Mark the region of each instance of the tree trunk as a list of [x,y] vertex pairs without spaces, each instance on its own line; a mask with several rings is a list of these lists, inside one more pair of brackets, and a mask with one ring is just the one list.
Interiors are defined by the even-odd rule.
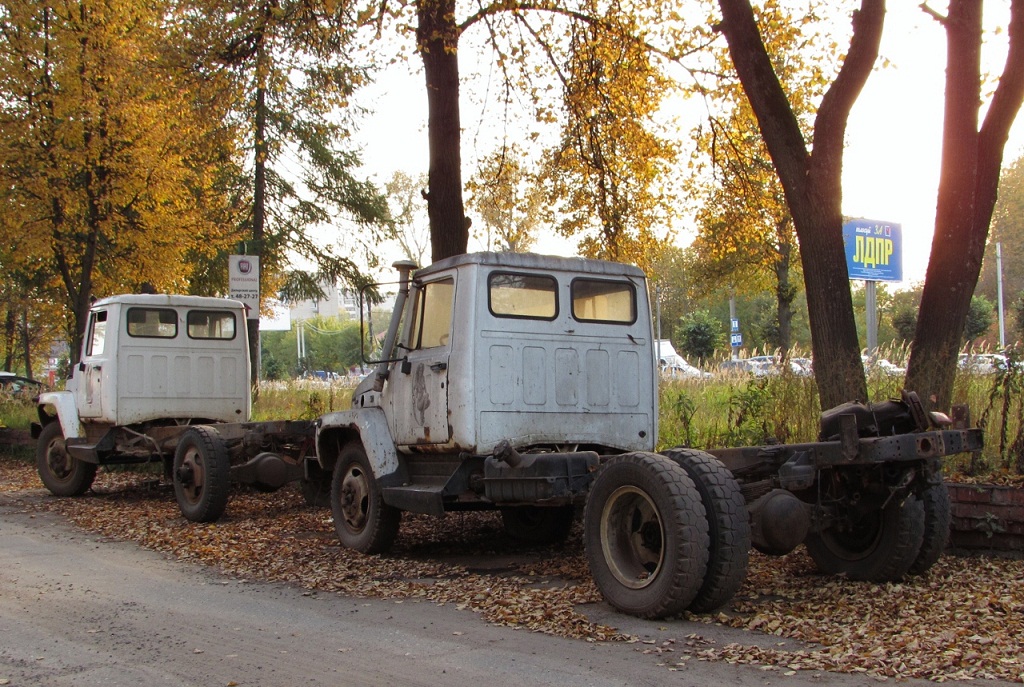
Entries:
[[885,0],[862,0],[860,9],[853,14],[854,34],[841,70],[822,100],[815,121],[813,153],[808,153],[801,129],[769,59],[748,0],[718,0],[724,21],[716,28],[724,34],[740,81],[755,113],[763,137],[783,187],[800,244],[809,313],[816,380],[823,409],[854,399],[868,400],[853,310],[842,235],[841,186],[843,141],[849,114],[877,58],[885,11]]
[[455,22],[455,0],[418,0],[418,48],[423,59],[428,101],[428,122],[429,168],[427,201],[430,226],[432,261],[467,252],[469,221],[465,215],[462,194],[461,159],[461,131],[459,101],[459,71],[457,50],[459,30]]
[[[264,235],[265,237],[267,183],[266,178],[266,163],[268,154],[267,131],[267,117],[266,86],[260,82],[256,90],[254,121],[255,126],[253,218],[252,237],[256,255],[261,258]],[[258,395],[260,364],[260,343],[259,318],[246,318],[246,327],[251,366],[250,383],[254,393]],[[259,290],[262,301],[262,281],[263,261],[259,260]],[[257,63],[261,63],[265,58],[262,43],[258,49]],[[257,66],[258,73],[262,70]]]
[[12,304],[8,303],[5,319],[4,332],[5,356],[3,370],[12,370],[14,360],[16,328],[16,314]]
[[24,356],[25,376],[30,379],[35,379],[32,372],[31,351],[30,339],[28,327],[27,310],[22,310],[20,327],[21,331],[22,347]]
[[907,388],[917,391],[928,408],[946,410],[951,404],[957,357],[972,298],[978,279],[996,197],[1003,152],[1010,128],[1024,98],[1024,0],[1011,2],[1010,46],[1005,67],[980,132],[978,126],[982,90],[980,63],[982,39],[982,0],[950,0],[948,17],[939,17],[947,32],[947,63],[943,146],[934,238],[908,367]]
[[776,280],[776,300],[778,324],[779,326],[777,343],[784,357],[789,358],[792,346],[792,321],[793,315],[792,304],[795,298],[796,288],[792,285],[790,275],[792,244],[787,241],[782,233],[786,229],[780,229],[780,238],[777,258],[774,264],[774,269]]

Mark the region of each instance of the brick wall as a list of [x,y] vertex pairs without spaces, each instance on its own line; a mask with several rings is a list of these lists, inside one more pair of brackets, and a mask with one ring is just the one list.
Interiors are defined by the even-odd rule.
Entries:
[[1017,557],[1024,556],[1024,488],[989,485],[957,484],[949,483],[952,517],[950,546],[955,550],[970,552],[992,551],[1003,553]]

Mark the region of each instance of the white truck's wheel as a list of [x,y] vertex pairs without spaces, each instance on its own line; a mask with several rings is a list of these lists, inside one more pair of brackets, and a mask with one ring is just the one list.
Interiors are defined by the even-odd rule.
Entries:
[[699,592],[687,610],[703,613],[717,609],[729,601],[739,589],[746,577],[751,538],[749,516],[740,487],[730,471],[718,460],[708,453],[693,449],[672,449],[665,454],[684,468],[694,482],[707,514],[710,544],[708,568]]
[[65,442],[60,423],[53,420],[44,426],[38,439],[36,460],[38,473],[43,483],[50,492],[57,496],[75,496],[83,494],[92,486],[97,470],[97,464],[80,461],[66,452]]
[[699,591],[706,571],[709,550],[708,525],[701,499],[692,480],[683,468],[668,458],[656,454],[636,453],[614,457],[603,466],[592,484],[586,507],[584,526],[586,552],[592,576],[607,601],[621,611],[648,618],[660,618],[679,614],[688,607]]
[[401,511],[384,503],[382,493],[373,473],[362,444],[358,442],[351,442],[343,448],[335,464],[331,484],[331,505],[336,533],[344,546],[368,554],[386,552],[391,548],[400,528]]
[[215,428],[207,426],[197,426],[189,429],[182,435],[176,448],[173,467],[173,480],[176,499],[183,516],[192,522],[213,522],[223,514],[228,500],[229,486],[230,457],[224,444]]
[[924,574],[935,564],[945,549],[949,541],[951,522],[951,503],[947,485],[943,482],[928,487],[920,496],[924,511],[924,534],[921,548],[909,571],[913,575]]
[[925,525],[925,512],[921,501],[911,494],[903,503],[893,498],[885,507],[868,510],[859,517],[833,526],[825,530],[808,534],[805,545],[811,557],[821,572],[829,574],[844,574],[851,579],[876,582],[898,581],[909,571],[920,551],[924,537]]

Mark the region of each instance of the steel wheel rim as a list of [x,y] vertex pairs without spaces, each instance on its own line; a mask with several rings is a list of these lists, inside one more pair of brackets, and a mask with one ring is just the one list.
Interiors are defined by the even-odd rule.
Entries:
[[869,556],[877,547],[882,537],[883,529],[883,518],[882,513],[871,515],[865,515],[848,531],[842,531],[834,527],[822,533],[821,538],[827,549],[838,558],[850,562],[861,560]]
[[181,480],[182,493],[190,503],[197,503],[201,497],[205,474],[202,457],[198,449],[194,448],[190,448],[186,453],[182,461],[182,469],[186,471],[189,476],[188,482]]
[[611,573],[619,583],[631,589],[642,589],[653,583],[664,564],[664,525],[660,514],[653,501],[644,491],[632,486],[622,486],[615,490],[606,501],[601,514],[601,541],[604,558]]
[[357,463],[348,466],[341,485],[340,492],[341,511],[347,528],[352,531],[358,533],[364,529],[368,520],[370,486],[365,472]]
[[67,481],[73,471],[70,457],[64,447],[62,439],[56,438],[47,445],[47,457],[46,464],[52,476],[60,481]]

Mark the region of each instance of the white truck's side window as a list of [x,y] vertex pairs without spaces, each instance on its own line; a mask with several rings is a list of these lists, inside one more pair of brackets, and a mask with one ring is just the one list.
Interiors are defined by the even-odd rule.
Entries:
[[454,282],[451,278],[425,284],[420,293],[420,300],[416,313],[416,319],[413,324],[413,349],[424,349],[447,345],[450,336],[452,317],[452,305],[454,293]]
[[106,336],[107,311],[97,311],[93,313],[90,323],[90,330],[86,355],[99,355],[103,354]]

